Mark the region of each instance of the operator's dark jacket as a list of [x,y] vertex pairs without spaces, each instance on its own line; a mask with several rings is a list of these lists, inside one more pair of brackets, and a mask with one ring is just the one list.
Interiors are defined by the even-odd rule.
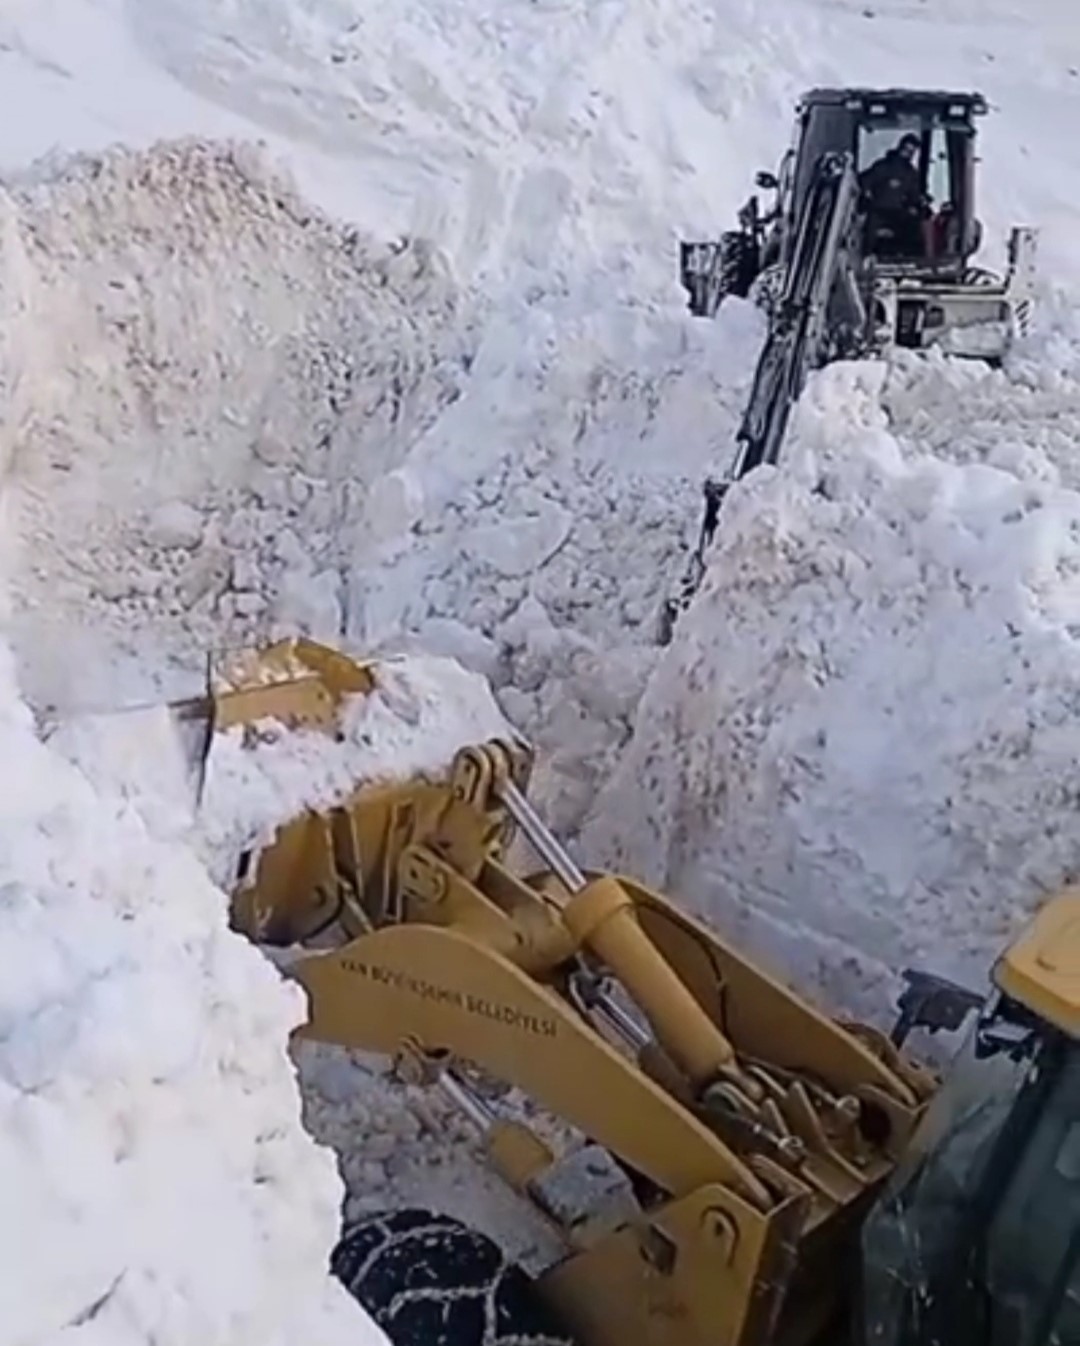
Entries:
[[872,209],[884,215],[915,214],[920,212],[923,198],[919,169],[905,159],[898,149],[892,149],[871,165],[860,177],[860,183]]

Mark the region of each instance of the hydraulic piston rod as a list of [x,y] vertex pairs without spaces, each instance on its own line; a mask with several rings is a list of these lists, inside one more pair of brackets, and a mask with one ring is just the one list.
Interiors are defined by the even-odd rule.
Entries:
[[620,980],[646,1016],[659,1043],[699,1089],[703,1089],[736,1064],[733,1045],[714,1023],[639,924],[629,892],[612,877],[589,881],[512,781],[500,781],[496,787],[498,796],[527,839],[571,895],[561,914],[576,942],[593,950]]

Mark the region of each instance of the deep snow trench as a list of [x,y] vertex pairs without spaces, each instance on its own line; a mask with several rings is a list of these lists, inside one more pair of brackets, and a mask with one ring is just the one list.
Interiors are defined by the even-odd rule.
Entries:
[[[882,1016],[899,967],[916,962],[978,982],[1009,930],[1076,865],[1074,709],[1080,690],[1073,575],[1080,557],[1080,505],[1072,456],[1080,407],[1076,329],[1067,307],[1046,309],[1041,332],[999,373],[932,359],[828,371],[811,384],[782,475],[764,473],[735,494],[703,594],[664,655],[651,643],[657,606],[697,512],[693,479],[730,438],[761,320],[747,305],[732,304],[713,325],[662,314],[603,332],[591,319],[557,325],[545,308],[493,313],[458,289],[439,257],[421,246],[382,247],[320,215],[248,148],[192,141],[63,161],[9,186],[3,197],[3,379],[16,413],[6,427],[11,630],[25,685],[39,708],[96,711],[194,687],[208,648],[300,630],[369,653],[402,649],[452,655],[491,681],[509,718],[541,745],[538,804],[589,862],[621,866],[692,904],[831,1005]],[[352,1211],[409,1201],[436,1204],[490,1228],[527,1260],[551,1254],[541,1231],[482,1170],[474,1136],[435,1100],[407,1097],[380,1077],[380,1064],[309,1046],[298,1051],[308,1128],[339,1151]],[[234,774],[206,811],[205,844],[229,817],[272,805],[283,818],[330,767],[301,754],[286,795]],[[408,771],[390,717],[376,735],[385,767]],[[163,807],[144,787],[137,804],[152,819]],[[67,746],[93,778],[95,753]]]
[[[98,710],[195,690],[208,648],[300,629],[359,650],[449,653],[492,681],[503,711],[541,747],[540,808],[589,863],[621,862],[699,909],[828,1002],[880,1015],[898,969],[913,961],[978,982],[1011,927],[1077,868],[1077,778],[1080,330],[1074,317],[1080,37],[1072,4],[1015,0],[801,0],[426,0],[357,7],[334,0],[9,1],[0,17],[0,81],[21,112],[0,130],[0,452],[5,625],[22,693],[35,709]],[[283,1038],[300,1010],[257,956],[224,934],[220,860],[246,829],[362,771],[408,770],[496,723],[497,710],[461,670],[426,662],[391,680],[368,723],[380,750],[365,762],[299,749],[273,774],[225,771],[199,831],[176,818],[139,725],[126,764],[107,761],[90,731],[40,746],[7,678],[0,729],[30,784],[9,773],[4,940],[55,979],[16,979],[4,1004],[31,1024],[33,1054],[0,1055],[12,1143],[52,1144],[53,1190],[16,1188],[40,1224],[2,1226],[35,1292],[18,1312],[98,1313],[82,1333],[154,1320],[162,1305],[113,1268],[173,1259],[193,1318],[175,1318],[177,1340],[335,1340],[347,1307],[323,1276],[338,1195],[327,1160],[302,1142]],[[901,358],[881,369],[833,369],[813,383],[781,476],[763,474],[734,497],[704,592],[665,655],[650,644],[657,605],[697,520],[699,476],[727,453],[762,328],[757,313],[733,303],[713,325],[689,320],[674,280],[675,236],[715,230],[783,148],[792,96],[818,82],[983,86],[998,109],[987,125],[980,197],[992,257],[1013,220],[1042,227],[1044,270],[1063,289],[1004,371]],[[470,1128],[433,1099],[391,1087],[378,1063],[308,1046],[298,1053],[306,1127],[338,1151],[350,1210],[413,1202],[463,1215],[533,1262],[551,1256],[541,1232],[483,1166]],[[164,1219],[176,1197],[164,1177],[207,1172],[232,1202],[221,1281],[210,1196],[172,1244],[147,1237],[128,1186],[152,1159]],[[160,974],[173,989],[169,1020],[124,1038],[127,1003]],[[172,1109],[191,1037],[199,1036],[199,1115]],[[56,1081],[58,1113],[9,1092],[31,1066]],[[249,143],[258,132],[285,158],[301,189]],[[25,1316],[30,1340],[48,1340],[54,1321]],[[24,1149],[0,1152],[19,1177]]]

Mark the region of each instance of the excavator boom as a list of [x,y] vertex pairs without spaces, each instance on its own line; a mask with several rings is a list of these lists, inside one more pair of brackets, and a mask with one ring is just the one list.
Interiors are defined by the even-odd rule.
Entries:
[[[864,318],[857,288],[852,285],[848,252],[857,199],[857,183],[850,154],[826,154],[815,167],[796,226],[791,257],[783,272],[781,289],[770,302],[768,331],[758,359],[748,400],[736,437],[736,450],[725,477],[706,479],[704,518],[697,543],[674,595],[667,603],[661,618],[660,643],[669,643],[678,616],[689,604],[703,579],[706,553],[714,538],[724,498],[732,485],[762,464],[776,464],[793,408],[802,392],[809,371],[851,347]],[[830,310],[846,300],[849,311],[844,323],[829,322]]]

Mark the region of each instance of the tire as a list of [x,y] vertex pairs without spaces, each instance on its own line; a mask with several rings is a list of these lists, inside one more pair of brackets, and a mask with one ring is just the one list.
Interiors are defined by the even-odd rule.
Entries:
[[573,1340],[556,1324],[540,1299],[529,1276],[506,1256],[491,1239],[448,1216],[414,1208],[368,1216],[347,1226],[332,1255],[331,1271],[396,1346],[574,1346]]
[[771,319],[778,309],[780,292],[783,290],[784,276],[783,268],[777,264],[762,268],[751,287],[748,297],[751,302]]
[[721,237],[720,288],[722,294],[743,298],[748,296],[759,269],[758,247],[753,239],[737,231],[730,231]]
[[689,296],[689,310],[695,317],[713,318],[726,296],[731,295],[745,299],[758,272],[758,247],[756,241],[740,230],[724,232],[716,243],[681,243],[680,248],[680,279]]

